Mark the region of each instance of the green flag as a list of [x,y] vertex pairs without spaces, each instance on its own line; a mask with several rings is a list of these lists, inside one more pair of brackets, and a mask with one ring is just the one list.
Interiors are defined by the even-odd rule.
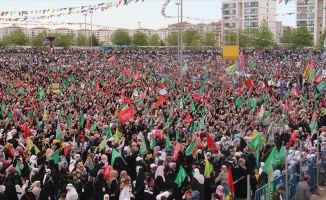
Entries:
[[20,167],[20,165],[18,161],[17,162],[15,168],[19,176],[22,174]]
[[288,91],[284,94],[283,99],[289,98],[288,97],[290,94],[290,90],[286,90]]
[[316,88],[320,93],[325,87],[326,85],[326,82],[324,81],[323,81],[317,85]]
[[56,131],[56,135],[55,139],[57,140],[61,140],[62,138],[62,133],[59,123],[57,125]]
[[28,117],[33,119],[35,117],[34,112],[33,108],[32,110],[31,108],[27,114],[27,118]]
[[89,169],[93,169],[95,167],[94,164],[94,163],[91,156],[89,157],[88,157],[85,163],[85,166],[89,167]]
[[107,138],[111,138],[112,137],[112,133],[111,128],[108,124],[108,127],[104,130],[106,131],[104,131],[107,137]]
[[18,91],[17,95],[19,96],[23,94],[24,92],[24,88],[22,88]]
[[257,167],[261,166],[259,165],[260,157],[260,148],[257,148],[257,149],[254,155],[255,157],[256,163],[256,167]]
[[7,116],[7,119],[12,120],[13,118],[13,116],[11,112],[9,112]]
[[118,157],[122,157],[121,156],[115,149],[112,149],[111,164],[111,166],[113,166],[116,158]]
[[312,130],[317,129],[318,125],[317,127],[317,114],[315,110],[314,113],[313,113],[311,121],[309,125],[310,131],[314,131]]
[[50,159],[51,157],[52,161],[53,159],[56,165],[59,161],[59,150],[55,151],[52,155],[51,153]]
[[261,134],[257,134],[252,140],[252,141],[247,144],[252,148],[257,148],[263,145],[263,140]]
[[185,170],[182,166],[180,166],[179,171],[176,178],[175,182],[178,186],[178,188],[181,187],[181,186],[183,182],[187,176],[187,174]]
[[272,168],[273,167],[277,166],[281,164],[282,164],[282,163],[284,159],[284,147],[282,146],[279,152],[276,147],[275,145],[274,148],[273,148],[271,153],[269,155],[264,165],[264,172],[268,174],[268,168],[271,163]]
[[156,144],[156,141],[153,134],[152,136],[151,134],[150,139],[150,148],[153,149],[154,148]]
[[142,143],[140,147],[139,152],[141,155],[146,155],[147,154],[147,150],[145,138],[143,136],[142,141]]
[[42,101],[44,99],[45,95],[45,91],[46,90],[42,89],[39,94],[39,99],[38,97],[37,101]]
[[202,68],[206,70],[207,68],[207,64],[205,62],[202,66]]
[[238,108],[241,108],[242,98],[240,95],[236,100],[235,103]]
[[185,151],[186,156],[188,156],[192,155],[193,152],[197,146],[197,141],[195,138],[192,143],[189,145]]
[[72,123],[72,119],[69,115],[66,120],[67,125],[70,126]]
[[192,100],[191,105],[191,112],[195,112],[196,110],[196,108],[194,102]]
[[94,131],[95,130],[97,126],[96,122],[93,122],[95,123],[91,126],[90,131]]
[[84,119],[82,111],[80,111],[79,118],[79,123],[78,123],[81,128],[85,127],[84,126]]

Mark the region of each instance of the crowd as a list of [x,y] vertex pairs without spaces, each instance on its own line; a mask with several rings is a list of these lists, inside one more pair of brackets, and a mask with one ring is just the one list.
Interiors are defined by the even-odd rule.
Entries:
[[[273,177],[278,176],[295,163],[318,152],[324,152],[326,147],[326,83],[324,73],[325,61],[320,58],[321,52],[304,50],[296,51],[273,50],[269,51],[243,51],[237,61],[223,61],[219,51],[212,50],[198,51],[185,50],[184,55],[184,65],[180,67],[176,50],[113,50],[109,51],[91,50],[55,50],[51,56],[48,52],[35,49],[19,50],[1,49],[0,62],[0,125],[0,199],[21,200],[55,200],[59,199],[74,200],[140,200],[144,199],[155,200],[168,199],[205,200],[238,198],[243,199],[247,197],[247,175],[250,175],[250,184],[252,199],[256,190],[268,182],[269,172],[273,171]],[[282,154],[288,149],[289,156],[271,164],[269,155]],[[304,141],[303,154],[299,150],[300,140]],[[284,159],[288,159],[288,166],[284,166]],[[317,131],[321,140],[317,142]]]

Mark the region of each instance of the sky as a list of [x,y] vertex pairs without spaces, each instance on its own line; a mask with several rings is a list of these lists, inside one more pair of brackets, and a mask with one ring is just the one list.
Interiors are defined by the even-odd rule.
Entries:
[[[163,5],[167,0],[144,0],[144,3],[140,0],[136,3],[132,2],[126,6],[116,7],[112,7],[104,11],[98,10],[93,13],[92,21],[93,25],[98,25],[110,27],[114,29],[120,28],[137,29],[139,26],[153,29],[157,29],[165,27],[169,24],[177,23],[178,18],[165,18],[161,13]],[[1,0],[0,13],[9,11],[41,10],[46,9],[61,8],[78,6],[93,5],[109,2],[117,2],[118,0],[107,1],[89,0],[81,0],[77,1],[71,0]],[[221,19],[221,0],[183,0],[183,16],[198,19],[183,19],[190,23],[210,23],[210,20],[216,20]],[[31,21],[44,22],[85,23],[85,15],[78,13],[57,17],[45,20],[33,20]],[[283,3],[277,5],[277,14],[283,15],[282,14],[296,11],[294,1],[286,5]],[[283,22],[283,25],[291,26],[295,26],[295,15],[287,15],[283,16],[278,16],[277,20]],[[170,4],[166,7],[165,14],[171,16],[177,16],[178,10],[176,3],[176,0],[171,0]],[[52,28],[64,27],[71,28],[81,28],[79,25],[75,26],[70,26],[66,24],[52,27],[46,26]],[[14,22],[8,22],[0,21],[0,26],[2,27],[11,25]],[[91,19],[90,14],[86,16],[86,22],[90,23]],[[35,26],[35,22],[27,27],[30,28]],[[19,15],[12,15],[12,17],[19,17]],[[40,16],[40,14],[35,15],[28,15],[31,16]],[[97,29],[95,26],[93,30]]]

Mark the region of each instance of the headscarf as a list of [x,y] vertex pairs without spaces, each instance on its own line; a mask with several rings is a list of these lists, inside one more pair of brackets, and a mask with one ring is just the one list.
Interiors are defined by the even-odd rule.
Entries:
[[78,198],[78,195],[76,190],[72,184],[68,184],[66,188],[69,188],[69,190],[66,195],[66,199],[68,200],[71,199],[75,199],[72,197],[76,196],[74,197]]
[[30,158],[30,162],[32,167],[35,168],[37,167],[37,156],[36,155],[32,155]]
[[113,180],[117,180],[118,174],[119,173],[115,170],[113,170],[110,172],[109,181],[108,179],[108,183],[109,189]]
[[158,166],[158,167],[155,173],[155,179],[159,176],[161,176],[164,182],[165,182],[164,171],[164,167],[162,166]]
[[200,173],[198,168],[195,168],[194,173],[194,177],[200,184],[204,184],[204,176],[201,174]]
[[223,192],[224,194],[225,195],[229,195],[230,191],[229,187],[227,185],[227,181],[226,180],[222,180],[221,183],[221,184],[224,188]]
[[125,179],[129,177],[128,176],[127,171],[124,170],[120,172],[120,177],[121,179]]

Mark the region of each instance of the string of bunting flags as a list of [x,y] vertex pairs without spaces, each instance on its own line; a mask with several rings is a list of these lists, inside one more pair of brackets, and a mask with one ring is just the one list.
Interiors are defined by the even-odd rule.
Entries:
[[[86,12],[93,11],[105,11],[112,7],[117,7],[126,6],[133,2],[137,3],[137,2],[141,1],[139,0],[119,0],[115,2],[109,2],[90,5],[80,6],[76,6],[70,7],[46,9],[34,10],[12,11],[0,11],[0,20],[3,21],[16,21],[20,19],[29,20],[38,20],[47,19],[55,17],[61,17],[66,15],[75,14],[82,14]],[[145,0],[141,0],[143,2]]]
[[[240,33],[240,35],[242,35],[250,37],[256,39],[267,41],[272,42],[276,42],[271,40],[255,37],[257,36],[255,36],[250,34]],[[235,33],[237,33],[237,31],[233,29],[227,28],[225,27],[224,29],[227,31]]]

